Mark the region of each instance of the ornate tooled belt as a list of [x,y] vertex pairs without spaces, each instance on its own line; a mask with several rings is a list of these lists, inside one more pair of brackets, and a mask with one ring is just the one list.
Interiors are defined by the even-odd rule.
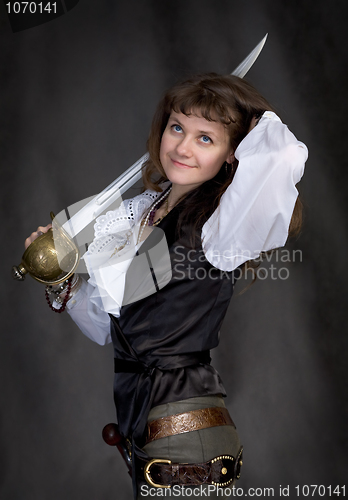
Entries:
[[147,443],[162,438],[170,436],[189,432],[217,426],[230,425],[235,426],[226,408],[216,407],[208,408],[195,410],[160,418],[152,421],[148,423],[148,430]]

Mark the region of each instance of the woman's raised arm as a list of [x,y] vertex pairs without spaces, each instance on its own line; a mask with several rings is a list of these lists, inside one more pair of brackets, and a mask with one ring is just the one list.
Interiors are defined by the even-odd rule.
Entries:
[[287,239],[289,226],[298,192],[295,186],[302,176],[308,154],[306,146],[297,139],[273,112],[266,111],[258,123],[242,141],[235,152],[235,157],[240,161],[234,179],[223,195],[218,208],[203,226],[202,233],[203,248],[207,259],[213,265],[221,270],[231,271],[247,261],[258,257],[261,252],[284,246]]

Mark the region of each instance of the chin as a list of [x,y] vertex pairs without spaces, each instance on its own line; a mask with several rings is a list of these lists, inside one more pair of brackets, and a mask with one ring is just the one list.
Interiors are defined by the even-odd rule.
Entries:
[[173,183],[174,184],[185,186],[186,185],[195,184],[200,182],[198,179],[192,178],[191,173],[186,171],[180,172],[175,171],[174,173],[172,170],[166,172],[167,179]]

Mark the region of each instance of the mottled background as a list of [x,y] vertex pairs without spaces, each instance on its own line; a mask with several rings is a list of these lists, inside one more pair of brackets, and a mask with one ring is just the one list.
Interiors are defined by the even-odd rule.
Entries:
[[74,9],[54,21],[13,34],[2,2],[0,6],[0,121],[2,234],[1,329],[1,437],[0,498],[7,500],[103,500],[132,498],[130,481],[117,451],[103,444],[100,429],[115,418],[112,397],[113,354],[110,346],[101,348],[83,336],[67,315],[54,315],[45,304],[43,287],[29,278],[22,284],[11,281],[10,267],[20,261],[24,239],[40,224],[48,224],[50,210],[56,212],[99,191],[143,154],[153,110],[162,92],[179,78],[201,71],[231,72],[267,31],[269,38],[263,52],[247,78],[274,104],[280,116],[310,149],[306,174],[299,187],[305,206],[305,224],[301,236],[287,247],[302,250],[302,259],[284,263],[274,256],[272,265],[290,270],[289,279],[261,280],[243,295],[237,296],[245,284],[239,284],[221,332],[221,344],[214,354],[214,361],[229,393],[227,403],[245,446],[245,465],[239,487],[273,487],[277,498],[279,486],[291,485],[290,498],[295,498],[295,485],[343,485],[347,477],[347,337],[346,304],[347,195],[346,124],[348,113],[346,92],[348,87],[346,29],[348,10],[346,0],[308,2],[304,0],[260,1],[204,0],[148,1],[120,0],[81,0]]

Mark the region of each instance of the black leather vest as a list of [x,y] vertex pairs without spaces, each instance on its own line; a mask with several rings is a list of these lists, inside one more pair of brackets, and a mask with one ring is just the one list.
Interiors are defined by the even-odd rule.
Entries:
[[[193,249],[188,230],[177,236],[177,222],[180,209],[180,203],[161,222],[158,227],[165,233],[169,250],[172,269],[172,276],[168,284],[157,292],[133,303],[123,306],[119,320],[111,316],[112,333],[115,355],[115,371],[114,394],[120,431],[125,436],[141,437],[146,425],[147,416],[151,407],[165,403],[205,395],[226,394],[218,373],[210,364],[209,350],[217,346],[219,341],[219,331],[233,292],[234,284],[239,275],[239,270],[232,272],[223,272],[213,267],[205,258],[199,237]],[[125,295],[134,284],[131,265],[127,275]],[[140,252],[146,252],[151,246],[151,235],[141,247]],[[132,283],[128,282],[128,276],[132,276]]]

